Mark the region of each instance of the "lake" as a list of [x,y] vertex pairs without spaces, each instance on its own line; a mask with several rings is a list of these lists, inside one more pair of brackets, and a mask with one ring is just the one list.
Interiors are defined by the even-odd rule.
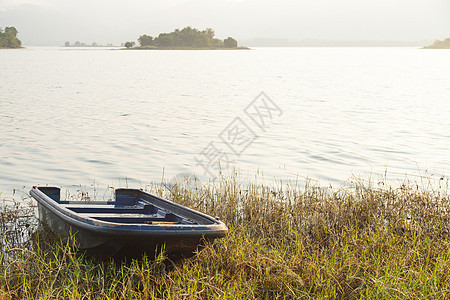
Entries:
[[237,168],[242,174],[251,176],[259,172],[268,181],[313,179],[323,184],[341,185],[351,176],[378,178],[385,174],[394,181],[409,177],[429,175],[446,178],[450,170],[450,51],[407,48],[256,48],[252,50],[232,51],[221,50],[207,51],[157,50],[153,51],[113,50],[97,48],[30,48],[15,50],[0,50],[0,192],[7,196],[15,189],[27,192],[32,185],[81,186],[121,186],[138,187],[182,174],[197,174],[203,181],[217,176],[220,168],[224,172]]

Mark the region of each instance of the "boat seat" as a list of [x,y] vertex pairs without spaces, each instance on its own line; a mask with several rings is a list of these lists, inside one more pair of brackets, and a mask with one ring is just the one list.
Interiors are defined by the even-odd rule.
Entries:
[[150,214],[124,213],[94,213],[96,214],[88,213],[79,213],[80,216],[87,218],[87,217],[92,218],[98,220],[117,223],[127,223],[150,224],[179,224],[183,219],[179,217],[172,213],[168,213],[164,215],[158,214]]
[[113,201],[96,201],[78,200],[72,200],[68,201],[58,201],[59,204],[64,205],[71,205],[75,204],[80,205],[113,205],[116,203]]
[[63,206],[68,209],[74,212],[83,214],[84,213],[93,214],[116,213],[128,213],[139,214],[137,213],[146,214],[150,214],[155,212],[155,207],[150,204],[141,205],[137,206],[124,206],[122,205],[118,206],[109,204],[105,205],[89,204],[90,205],[70,204],[64,204]]

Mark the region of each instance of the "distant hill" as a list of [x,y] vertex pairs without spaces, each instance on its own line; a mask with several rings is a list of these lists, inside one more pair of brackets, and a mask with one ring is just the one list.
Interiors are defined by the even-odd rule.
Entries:
[[435,40],[433,44],[429,46],[425,46],[424,49],[450,49],[450,38],[447,38],[447,39],[440,41],[442,40]]
[[383,41],[371,40],[349,41],[330,40],[310,39],[304,39],[300,40],[294,39],[261,38],[260,38],[255,39],[250,39],[241,41],[250,47],[422,47],[423,45],[431,42],[430,40],[420,41]]

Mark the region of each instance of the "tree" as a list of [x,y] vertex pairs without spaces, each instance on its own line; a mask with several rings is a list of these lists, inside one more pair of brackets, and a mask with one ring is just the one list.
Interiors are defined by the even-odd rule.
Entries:
[[153,38],[152,36],[144,35],[143,35],[138,38],[138,43],[139,41],[140,46],[149,46],[153,44]]
[[14,27],[6,27],[3,31],[0,27],[0,47],[14,48],[18,48],[21,46],[21,42],[17,37],[18,32],[16,28]]
[[71,46],[69,41],[65,42],[65,47],[70,47]]
[[224,40],[224,47],[227,48],[236,48],[237,46],[237,42],[234,38],[230,37],[228,37],[228,38]]
[[210,46],[218,48],[224,47],[224,44],[222,40],[217,38],[213,38],[211,42]]
[[131,41],[132,42],[127,42],[124,44],[126,48],[132,48],[135,44],[135,42]]
[[188,26],[182,29],[176,29],[172,32],[168,33],[161,33],[158,37],[154,39],[152,44],[156,46],[163,47],[210,47],[217,43],[214,38],[214,31],[209,28],[203,31]]
[[204,31],[203,31],[207,37],[208,39],[212,40],[214,38],[215,34],[214,30],[210,28],[208,28]]
[[159,35],[157,39],[157,45],[163,47],[169,47],[174,46],[174,39],[173,35],[167,34],[168,33],[163,33]]
[[3,30],[0,26],[0,47],[6,47],[7,45],[6,37],[5,36],[3,32]]
[[188,27],[183,28],[180,32],[183,46],[191,47],[198,46],[200,46],[195,43],[196,41],[198,29],[194,29],[188,26]]

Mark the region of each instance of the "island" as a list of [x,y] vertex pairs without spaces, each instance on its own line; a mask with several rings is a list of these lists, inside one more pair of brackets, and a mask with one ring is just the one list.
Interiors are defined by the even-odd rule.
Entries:
[[238,41],[231,37],[229,37],[223,40],[215,38],[215,33],[213,29],[209,28],[202,30],[200,30],[189,26],[182,29],[176,29],[169,33],[160,33],[156,38],[145,34],[140,36],[138,39],[140,46],[136,46],[134,41],[124,43],[125,49],[142,50],[168,49],[183,50],[205,50],[228,49],[250,49],[246,47],[238,47]]
[[435,40],[435,41],[432,45],[426,46],[425,45],[424,49],[450,49],[450,38],[447,38],[447,39],[440,41],[442,40]]
[[0,26],[0,48],[21,48],[22,43],[17,37],[18,32],[16,28],[14,27],[5,27],[3,30]]

